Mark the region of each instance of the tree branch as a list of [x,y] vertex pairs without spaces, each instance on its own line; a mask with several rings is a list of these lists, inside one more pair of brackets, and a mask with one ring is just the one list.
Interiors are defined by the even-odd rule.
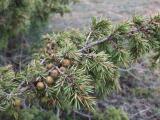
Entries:
[[[79,50],[77,51],[79,52],[83,52],[88,49],[91,48],[96,45],[100,44],[104,42],[113,40],[114,35],[116,31],[115,31],[108,36],[102,39],[96,40],[98,41],[91,42],[87,44],[82,48]],[[126,33],[125,34],[129,37],[130,36],[136,32],[143,31],[143,32],[147,32],[148,30],[148,28],[145,29],[145,25],[151,23],[152,20],[149,21],[145,23],[145,24],[138,28],[136,27],[134,27],[134,29]]]
[[82,52],[89,48],[93,47],[93,46],[97,45],[106,41],[108,41],[112,39],[112,35],[109,36],[101,40],[98,40],[90,43],[79,50],[78,51],[78,52]]

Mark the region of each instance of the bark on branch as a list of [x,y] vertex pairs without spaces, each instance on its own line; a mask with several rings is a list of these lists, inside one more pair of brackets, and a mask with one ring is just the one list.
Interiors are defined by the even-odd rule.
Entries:
[[[92,42],[89,43],[79,50],[77,51],[79,52],[83,52],[88,49],[93,47],[94,46],[102,43],[108,41],[112,41],[114,36],[114,34],[118,31],[115,31],[108,36],[102,39]],[[128,37],[132,35],[137,32],[141,32],[139,31],[144,32],[148,32],[149,29],[145,27],[146,24],[151,23],[152,20],[149,21],[145,24],[140,27],[139,28],[135,27],[130,31],[126,33],[125,33]]]

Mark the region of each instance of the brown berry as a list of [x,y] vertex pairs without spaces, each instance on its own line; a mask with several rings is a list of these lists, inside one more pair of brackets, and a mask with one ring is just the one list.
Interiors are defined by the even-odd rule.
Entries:
[[47,84],[50,85],[54,83],[54,81],[52,77],[51,76],[47,76],[46,81]]
[[36,86],[38,90],[42,90],[46,87],[45,86],[43,82],[38,82],[36,85]]
[[54,77],[52,78],[57,78],[59,74],[58,70],[55,69],[50,72],[50,76]]
[[53,66],[53,64],[51,63],[47,65],[47,69],[51,69]]
[[69,59],[65,59],[62,61],[62,65],[65,67],[69,67],[67,66],[71,65],[71,61]]
[[15,99],[14,104],[15,107],[20,107],[21,105],[21,100],[19,99]]
[[66,68],[65,67],[61,67],[59,68],[61,72],[65,72],[66,70]]

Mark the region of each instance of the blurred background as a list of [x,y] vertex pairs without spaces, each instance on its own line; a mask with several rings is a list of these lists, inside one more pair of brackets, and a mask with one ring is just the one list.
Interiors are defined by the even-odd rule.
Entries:
[[113,22],[117,22],[124,21],[131,19],[134,15],[141,15],[149,17],[151,15],[157,14],[160,10],[160,0],[79,0],[79,3],[74,4],[70,5],[71,9],[71,13],[64,14],[64,15],[62,18],[59,14],[51,16],[49,23],[48,29],[51,31],[62,31],[68,28],[80,28],[82,29],[88,26],[91,21],[91,18],[94,16],[101,18],[101,17],[109,19]]

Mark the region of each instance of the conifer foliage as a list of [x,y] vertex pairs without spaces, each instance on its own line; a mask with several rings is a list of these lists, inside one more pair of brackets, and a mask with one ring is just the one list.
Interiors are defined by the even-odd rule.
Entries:
[[54,108],[58,110],[60,109],[87,110],[93,110],[97,99],[105,95],[110,93],[114,90],[120,90],[119,79],[120,74],[119,69],[128,67],[141,56],[150,51],[154,51],[155,55],[152,59],[156,62],[159,61],[160,53],[160,16],[158,15],[149,19],[135,16],[132,21],[128,21],[115,26],[109,21],[104,19],[100,20],[93,18],[90,31],[88,33],[84,33],[74,30],[58,33],[48,34],[43,36],[44,48],[41,49],[39,53],[35,54],[33,59],[27,67],[23,70],[15,73],[11,66],[4,67],[0,68],[0,106],[1,110],[5,110],[6,108],[17,109],[29,107],[33,104],[41,108],[46,109]]
[[0,45],[0,49],[5,48],[7,47],[8,41],[10,41],[15,44],[15,40],[20,41],[17,39],[23,39],[19,37],[21,37],[31,29],[33,28],[31,27],[36,27],[36,28],[45,22],[46,22],[51,12],[52,13],[60,13],[62,16],[64,12],[68,12],[69,11],[69,7],[67,6],[69,3],[75,1],[73,0],[0,0],[0,40],[1,44]]

